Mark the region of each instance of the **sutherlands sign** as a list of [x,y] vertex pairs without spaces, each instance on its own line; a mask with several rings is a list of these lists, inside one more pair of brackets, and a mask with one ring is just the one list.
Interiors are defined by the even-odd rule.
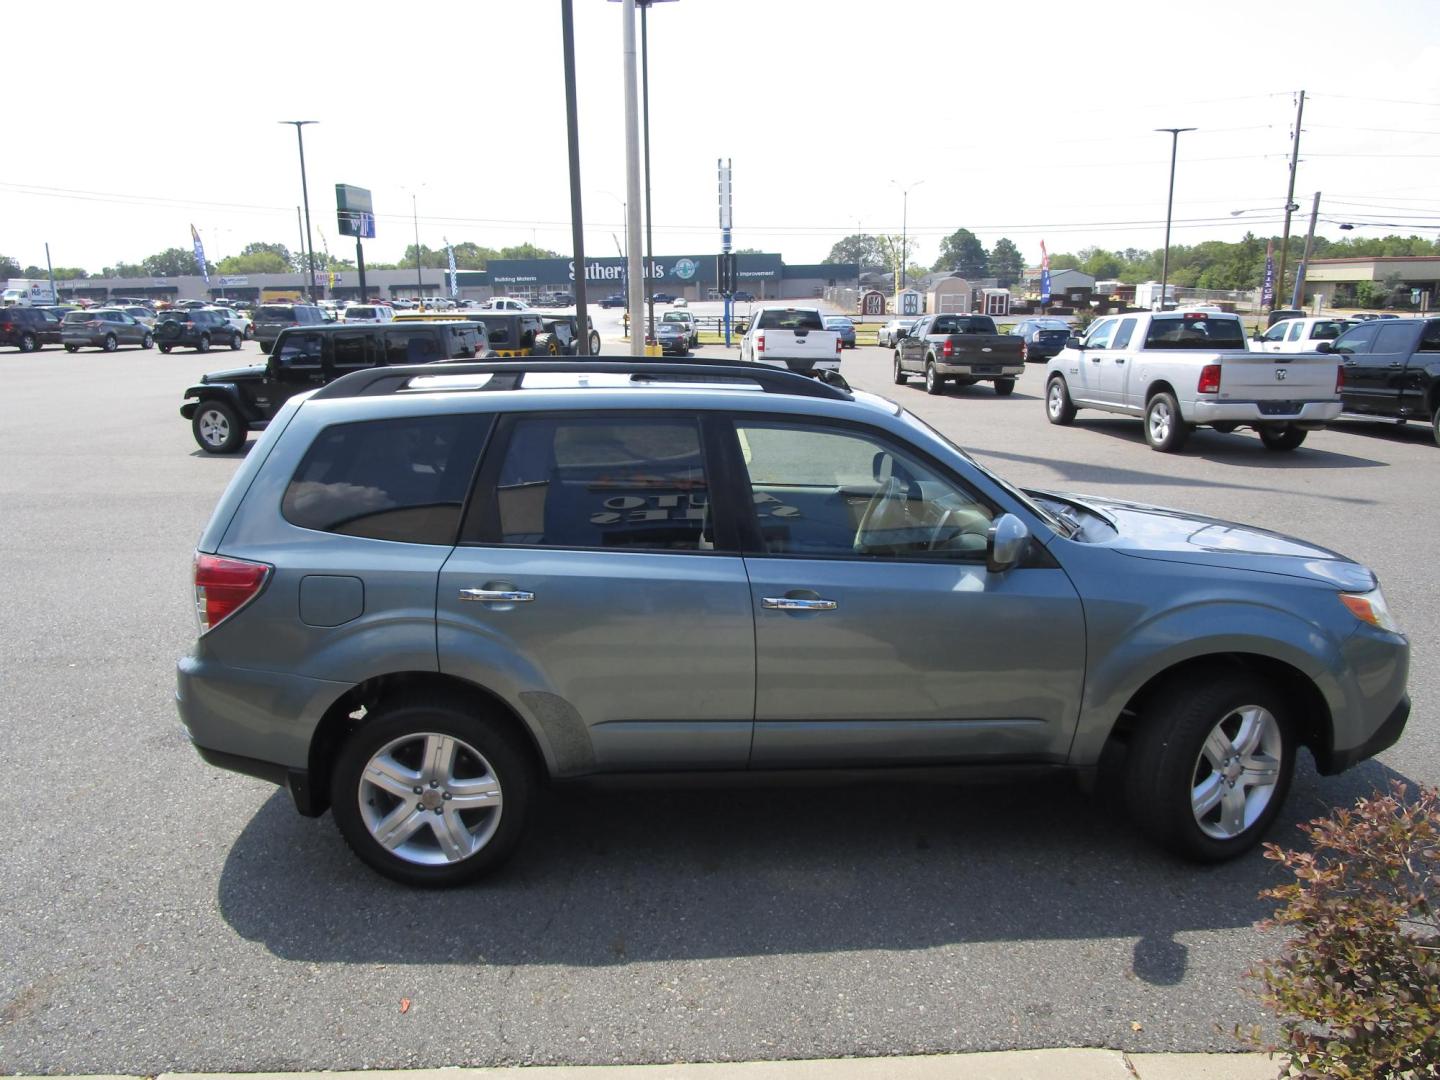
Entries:
[[[491,282],[497,284],[563,285],[575,281],[575,263],[568,259],[535,259],[531,260],[491,260],[488,265]],[[713,254],[661,257],[643,261],[644,272],[651,281],[678,287],[697,284],[714,287],[715,283],[715,258]],[[779,254],[739,254],[737,258],[739,277],[750,280],[779,280],[783,274],[783,262]],[[625,260],[617,257],[586,260],[585,274],[587,282],[614,283],[618,288],[625,279],[627,272]]]

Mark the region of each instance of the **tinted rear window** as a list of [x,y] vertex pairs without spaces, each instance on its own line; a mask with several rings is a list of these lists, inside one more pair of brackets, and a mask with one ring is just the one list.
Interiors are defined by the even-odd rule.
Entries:
[[758,328],[765,328],[795,330],[824,330],[822,318],[817,311],[800,309],[767,309],[760,314],[756,324]]
[[86,322],[91,318],[90,314],[82,311],[68,312],[64,318],[64,322],[75,324],[82,324]]
[[463,506],[491,417],[462,414],[395,419],[336,425],[322,431],[306,455],[282,499],[282,513],[289,522],[303,528],[387,541],[447,545],[455,543]]
[[993,334],[997,331],[993,320],[987,317],[943,316],[935,320],[930,332],[936,334]]
[[257,310],[254,317],[256,321],[296,321],[296,309],[292,307],[276,306],[263,306]]
[[1147,349],[1232,349],[1243,350],[1247,348],[1241,323],[1235,317],[1211,317],[1203,313],[1196,315],[1152,318],[1143,347]]

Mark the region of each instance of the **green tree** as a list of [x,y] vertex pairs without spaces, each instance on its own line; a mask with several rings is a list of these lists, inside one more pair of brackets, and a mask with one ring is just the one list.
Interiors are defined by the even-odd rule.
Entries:
[[[192,250],[174,247],[147,257],[141,261],[141,276],[169,277],[197,274],[197,268]],[[210,273],[215,273],[215,267],[207,261],[207,268]]]
[[1123,261],[1119,254],[1092,247],[1080,251],[1078,256],[1081,260],[1079,268],[1082,272],[1099,280],[1117,279],[1123,268]]
[[[68,267],[56,266],[53,271],[55,281],[83,279],[89,276],[85,269]],[[14,276],[36,279],[46,279],[51,271],[45,266],[32,265],[26,267]],[[0,272],[0,277],[7,276]]]
[[504,259],[551,259],[560,257],[559,253],[551,250],[539,247],[531,243],[526,243],[518,245],[502,248],[498,257]]
[[136,278],[148,275],[143,265],[120,262],[112,266],[103,267],[100,276],[110,278]]
[[1079,269],[1081,260],[1075,254],[1061,253],[1049,255],[1049,267],[1052,272],[1065,269]]
[[21,272],[21,267],[17,260],[8,256],[0,255],[0,280],[12,278],[18,278],[24,276]]
[[988,254],[989,275],[995,277],[1001,287],[1008,287],[1022,279],[1024,268],[1023,257],[1015,244],[1007,238],[998,239]]
[[879,237],[867,234],[857,233],[848,236],[833,245],[824,263],[853,263],[864,269],[886,266],[885,256]]
[[287,273],[293,271],[290,261],[273,252],[255,252],[231,256],[221,259],[217,266],[218,273],[228,275],[235,275],[269,273]]
[[967,229],[961,228],[942,240],[939,255],[932,268],[935,272],[944,271],[955,272],[966,278],[983,278],[989,276],[988,257],[983,245],[975,235]]

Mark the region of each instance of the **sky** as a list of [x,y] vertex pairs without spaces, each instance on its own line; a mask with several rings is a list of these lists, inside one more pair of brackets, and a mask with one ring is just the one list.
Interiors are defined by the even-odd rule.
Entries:
[[[1172,138],[1154,128],[1196,127],[1178,138],[1172,244],[1280,233],[1297,90],[1306,92],[1292,231],[1303,234],[1315,191],[1321,191],[1320,236],[1440,235],[1440,28],[1434,0],[1292,0],[1103,6],[1033,0],[1025,5],[930,0],[673,0],[649,12],[651,185],[656,256],[718,252],[717,158],[733,161],[735,246],[779,253],[790,263],[818,261],[847,233],[909,233],[914,261],[930,265],[944,236],[965,226],[989,245],[1006,235],[1032,264],[1040,253],[1162,245]],[[64,41],[64,47],[7,51],[7,152],[0,176],[0,254],[43,266],[47,241],[54,264],[91,270],[189,244],[194,224],[213,262],[256,240],[298,246],[301,187],[295,129],[277,121],[306,118],[305,152],[315,249],[353,258],[354,243],[335,231],[335,182],[371,188],[378,221],[366,261],[396,261],[413,240],[504,246],[528,242],[571,253],[560,0],[431,0],[415,10],[393,3],[291,4],[261,16],[209,4],[154,2],[121,19],[104,4],[69,0],[62,22],[107,30],[68,34],[48,4],[10,4],[7,41]],[[626,185],[622,3],[574,0],[586,254],[615,255],[622,239]]]

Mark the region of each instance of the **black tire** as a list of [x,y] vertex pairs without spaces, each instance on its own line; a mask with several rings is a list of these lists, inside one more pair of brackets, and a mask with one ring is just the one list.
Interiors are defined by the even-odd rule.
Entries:
[[242,336],[238,333],[232,333],[230,341],[230,348],[233,350],[239,350],[242,346]]
[[590,355],[597,357],[600,353],[602,345],[600,336],[597,331],[591,330],[588,337],[588,344]]
[[1432,415],[1432,433],[1437,444],[1440,445],[1440,404],[1438,404]]
[[[1163,847],[1194,861],[1217,862],[1240,855],[1260,840],[1282,807],[1293,773],[1296,745],[1295,729],[1285,708],[1288,698],[1263,680],[1238,669],[1209,669],[1177,678],[1159,688],[1142,707],[1139,725],[1130,742],[1125,769],[1125,792],[1128,809],[1142,831]],[[1218,748],[1209,742],[1213,732],[1234,756],[1228,772],[1212,764]],[[1220,800],[1202,814],[1195,807],[1209,788]],[[1242,736],[1246,732],[1265,732],[1251,747]],[[1247,786],[1246,780],[1269,775],[1274,782]],[[1226,810],[1236,810],[1227,820]]]
[[1059,375],[1053,375],[1047,384],[1046,401],[1046,412],[1049,423],[1060,426],[1068,426],[1074,421],[1077,411],[1068,393],[1068,388],[1063,377]]
[[211,339],[209,333],[201,335],[196,347],[199,352],[204,353],[210,351],[211,345]]
[[[343,746],[331,777],[331,804],[336,823],[347,844],[369,867],[394,880],[411,886],[440,887],[459,885],[497,869],[512,854],[521,837],[538,785],[533,759],[521,737],[509,725],[463,701],[442,695],[400,700],[378,706]],[[466,843],[477,843],[475,850],[465,855],[444,852],[433,828],[427,829],[431,801],[436,803],[435,817],[451,825],[451,816],[443,810],[448,797],[443,781],[425,781],[425,758],[414,750],[427,749],[426,736],[450,737],[458,743],[451,772],[463,773],[462,779],[489,779],[499,788],[499,807],[466,812]],[[394,745],[394,763],[415,770],[420,793],[408,818],[422,824],[403,845],[411,851],[398,853],[378,841],[372,830],[391,813],[406,811],[406,797],[365,781],[367,767],[377,754]]]
[[269,354],[273,346],[273,342],[269,343],[264,342],[260,342],[259,345],[261,352],[265,354]]
[[945,380],[938,374],[933,360],[926,363],[924,375],[926,392],[931,395],[942,395],[945,391]]
[[192,419],[192,433],[201,449],[213,454],[227,454],[236,452],[244,443],[248,435],[246,425],[232,405],[221,399],[213,398],[202,401],[198,406]]
[[994,380],[994,391],[997,396],[1008,396],[1013,393],[1015,386],[1015,378],[1002,378]]
[[172,350],[173,346],[169,343],[161,342],[158,347],[163,354],[169,354]]
[[118,338],[113,334],[107,334],[103,341],[102,347],[105,352],[115,352],[118,348]]
[[39,347],[38,339],[31,333],[22,333],[19,340],[18,348],[21,353],[28,353],[38,351]]
[[1146,440],[1153,450],[1166,453],[1178,452],[1184,445],[1190,433],[1189,428],[1182,420],[1176,399],[1171,393],[1163,391],[1152,396],[1147,403],[1144,419],[1144,429]]
[[1308,431],[1289,424],[1281,425],[1266,425],[1259,428],[1258,433],[1264,447],[1272,451],[1290,451],[1299,447],[1305,440]]
[[65,351],[72,354],[77,353],[79,349],[79,345],[65,344],[64,347]]
[[908,375],[903,369],[900,354],[897,350],[894,355],[894,368],[893,377],[895,385],[906,385],[908,382]]
[[243,337],[244,336],[245,340],[250,340],[253,336],[253,328],[250,326],[245,326]]
[[147,333],[143,336],[141,344],[143,349],[148,350],[152,349],[154,345],[154,341],[153,336],[149,333]]

